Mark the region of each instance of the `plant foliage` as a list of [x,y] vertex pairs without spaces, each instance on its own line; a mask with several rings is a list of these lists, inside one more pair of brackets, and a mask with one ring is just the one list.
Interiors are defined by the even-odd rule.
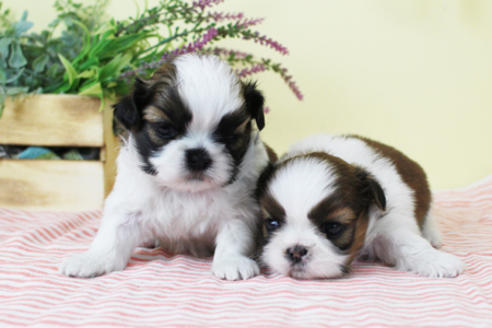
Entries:
[[220,48],[215,45],[220,39],[239,38],[266,46],[284,55],[289,53],[284,46],[252,29],[263,19],[248,19],[241,13],[230,13],[210,11],[223,0],[201,0],[192,2],[183,0],[160,0],[158,4],[124,20],[116,20],[104,14],[109,0],[97,0],[90,4],[69,0],[55,0],[54,5],[57,15],[47,28],[39,32],[31,32],[33,23],[29,21],[26,10],[18,21],[13,20],[8,9],[3,9],[0,0],[0,114],[6,96],[13,96],[28,93],[67,93],[99,97],[103,108],[105,99],[127,93],[130,80],[136,75],[149,75],[170,56],[191,52],[212,53],[228,61],[236,69],[239,76],[243,77],[266,70],[270,70],[279,74],[298,98],[302,100],[302,95],[284,67],[267,58],[257,58],[253,55],[235,50]]

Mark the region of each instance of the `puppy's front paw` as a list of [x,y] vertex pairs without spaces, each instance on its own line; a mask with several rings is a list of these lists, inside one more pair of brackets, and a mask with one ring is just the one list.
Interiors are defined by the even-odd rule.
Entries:
[[94,277],[117,270],[121,270],[125,267],[125,263],[115,261],[99,254],[93,254],[89,252],[78,254],[65,260],[60,267],[60,272],[65,275],[70,277],[89,278]]
[[218,260],[214,259],[212,267],[212,271],[214,275],[221,279],[230,280],[235,280],[248,279],[253,277],[259,274],[259,268],[256,262],[248,257],[242,256],[237,256],[237,257]]
[[444,251],[433,250],[433,252],[429,252],[429,254],[425,254],[420,260],[413,263],[407,268],[408,271],[412,271],[418,274],[429,277],[436,278],[443,278],[456,277],[464,271],[464,265],[458,258],[453,255],[443,252]]

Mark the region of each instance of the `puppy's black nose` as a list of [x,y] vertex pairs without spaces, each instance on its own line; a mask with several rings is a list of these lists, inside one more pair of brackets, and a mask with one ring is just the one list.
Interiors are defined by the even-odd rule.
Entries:
[[289,260],[294,264],[301,262],[301,261],[308,253],[308,252],[307,248],[301,245],[296,245],[293,247],[291,247],[286,250],[286,255]]
[[194,148],[186,150],[186,164],[189,170],[194,171],[202,171],[208,169],[212,163],[212,160],[210,156],[207,151],[203,148]]

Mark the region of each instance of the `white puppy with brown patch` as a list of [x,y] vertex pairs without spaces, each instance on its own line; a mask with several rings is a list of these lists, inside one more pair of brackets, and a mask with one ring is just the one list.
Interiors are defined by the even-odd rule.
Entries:
[[308,138],[294,145],[280,161],[266,169],[259,181],[257,193],[260,203],[263,219],[262,235],[265,239],[261,259],[264,264],[279,273],[302,279],[339,277],[348,272],[353,259],[360,256],[379,260],[400,270],[414,272],[427,277],[455,277],[463,271],[463,264],[454,256],[437,249],[441,244],[440,235],[430,214],[431,195],[424,172],[421,167],[396,149],[368,139],[355,136],[342,136],[320,135]]
[[61,273],[75,277],[92,277],[124,268],[136,246],[160,241],[160,246],[170,252],[191,254],[197,256],[213,256],[212,271],[218,277],[230,280],[251,278],[259,272],[257,264],[249,256],[254,247],[254,236],[259,209],[253,194],[259,174],[269,161],[266,149],[258,135],[264,124],[263,97],[253,84],[242,84],[227,64],[212,56],[182,55],[167,63],[147,81],[137,80],[133,93],[120,101],[115,107],[115,116],[130,132],[117,160],[118,172],[113,190],[106,200],[101,226],[88,251],[69,258],[61,266]]

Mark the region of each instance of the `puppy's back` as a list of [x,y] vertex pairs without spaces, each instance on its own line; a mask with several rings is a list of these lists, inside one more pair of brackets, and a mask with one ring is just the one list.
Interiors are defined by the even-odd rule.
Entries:
[[415,217],[421,229],[430,208],[431,199],[431,195],[425,172],[417,163],[396,149],[392,147],[370,139],[354,135],[342,136],[334,136],[327,134],[323,134],[307,138],[292,146],[287,154],[284,158],[292,157],[298,154],[316,151],[323,151],[341,158],[349,163],[360,166],[366,169],[375,176],[383,187],[390,203],[399,204],[403,203],[402,199],[397,199],[401,191],[399,180],[406,185],[405,189],[409,189],[413,194],[411,198],[414,208]]
[[431,194],[426,175],[424,171],[420,165],[395,148],[364,137],[354,135],[349,137],[360,139],[375,151],[387,158],[391,160],[402,179],[414,192],[415,202],[415,216],[420,227],[422,227],[430,207],[431,199]]

